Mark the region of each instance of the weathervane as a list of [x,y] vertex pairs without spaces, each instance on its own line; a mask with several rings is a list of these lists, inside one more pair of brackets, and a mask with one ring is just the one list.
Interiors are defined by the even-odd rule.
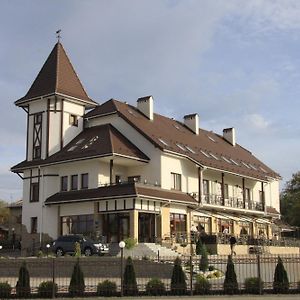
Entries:
[[61,29],[60,29],[56,31],[56,37],[58,41],[59,43],[61,38],[60,32],[61,34]]

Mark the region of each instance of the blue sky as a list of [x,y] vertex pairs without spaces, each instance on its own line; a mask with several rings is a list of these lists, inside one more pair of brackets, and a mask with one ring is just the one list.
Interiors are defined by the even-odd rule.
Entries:
[[111,98],[115,98],[135,104],[137,98],[151,94],[154,98],[156,112],[181,120],[185,114],[197,112],[200,117],[200,127],[220,133],[223,128],[234,126],[237,132],[237,141],[283,176],[283,183],[291,178],[292,173],[300,170],[300,124],[299,120],[300,102],[300,53],[300,1],[267,1],[253,0],[246,1],[164,0],[134,0],[120,1],[108,0],[64,1],[2,0],[0,14],[0,99],[2,108],[0,122],[0,199],[15,200],[22,197],[22,182],[18,176],[9,172],[11,166],[23,160],[25,156],[26,113],[12,104],[15,100],[25,95],[56,41],[55,31],[62,28],[62,42],[89,96],[100,103]]

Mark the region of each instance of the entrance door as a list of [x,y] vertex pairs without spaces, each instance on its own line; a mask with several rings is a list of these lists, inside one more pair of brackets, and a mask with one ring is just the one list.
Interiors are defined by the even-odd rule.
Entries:
[[156,229],[155,223],[155,219],[156,215],[155,214],[147,213],[139,213],[139,220],[138,224],[139,236],[138,241],[141,242],[155,242],[155,227]]
[[121,215],[119,218],[119,240],[121,241],[129,237],[129,216],[127,216]]

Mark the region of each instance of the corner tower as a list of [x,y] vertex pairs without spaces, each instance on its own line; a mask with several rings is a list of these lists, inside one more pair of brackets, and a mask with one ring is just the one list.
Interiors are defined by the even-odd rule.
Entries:
[[27,113],[27,133],[26,156],[26,161],[39,160],[44,159],[60,150],[77,135],[83,130],[83,121],[82,117],[85,113],[85,109],[94,107],[98,104],[89,98],[74,69],[61,43],[59,41],[55,45],[43,66],[26,95],[15,102],[15,105],[23,108]]

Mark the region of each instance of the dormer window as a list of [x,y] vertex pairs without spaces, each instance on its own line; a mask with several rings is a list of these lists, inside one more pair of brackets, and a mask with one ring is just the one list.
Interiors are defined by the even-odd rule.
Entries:
[[69,124],[72,126],[78,126],[78,116],[71,114],[70,115],[69,120]]

